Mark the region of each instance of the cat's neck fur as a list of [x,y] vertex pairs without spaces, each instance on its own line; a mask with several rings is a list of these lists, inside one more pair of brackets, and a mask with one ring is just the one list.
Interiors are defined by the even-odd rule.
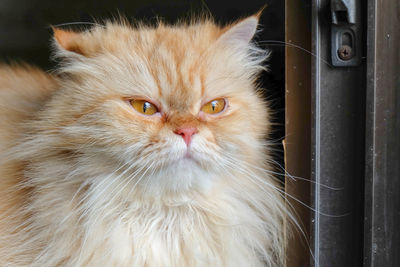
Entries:
[[[57,180],[47,184],[45,191],[42,185],[31,185],[35,196],[28,212],[35,215],[26,227],[33,234],[22,241],[26,250],[39,250],[38,257],[27,260],[35,262],[34,266],[57,266],[61,265],[72,266],[262,266],[264,261],[278,263],[280,255],[273,255],[274,242],[282,242],[272,233],[280,231],[281,225],[277,225],[275,216],[281,216],[268,208],[273,200],[279,198],[274,191],[264,188],[271,195],[259,193],[259,185],[251,185],[241,182],[242,172],[232,172],[228,175],[222,175],[210,189],[202,192],[190,191],[180,194],[167,194],[151,197],[140,197],[140,191],[133,191],[129,188],[121,189],[113,185],[113,181],[130,178],[125,174],[120,175],[104,173],[100,176],[88,176],[86,172],[80,173],[76,161],[65,162],[65,158],[48,160],[48,167],[58,163]],[[31,172],[30,180],[34,181],[48,171],[42,165],[41,170]],[[104,185],[100,187],[90,183],[93,178]],[[270,221],[266,220],[262,214],[270,214]],[[132,201],[127,201],[127,194],[132,194]],[[264,255],[270,255],[275,258],[265,259]],[[18,258],[18,251],[16,251],[14,257]],[[75,189],[66,192],[65,188]],[[71,186],[73,181],[77,182],[75,186]],[[255,170],[247,170],[256,174]],[[64,183],[72,183],[66,187]]]

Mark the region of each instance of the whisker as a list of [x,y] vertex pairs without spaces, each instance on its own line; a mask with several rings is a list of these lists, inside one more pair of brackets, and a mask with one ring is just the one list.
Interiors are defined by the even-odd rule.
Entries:
[[[97,198],[93,201],[92,199],[92,205],[86,208],[90,209],[109,187],[111,186],[117,181],[124,175],[130,171],[138,165],[144,160],[148,158],[150,156],[146,156],[141,158],[142,159],[133,163],[129,162],[126,162],[126,163],[122,165],[125,166],[129,164],[131,164],[129,167],[116,177],[113,178],[112,182],[107,185],[107,186],[103,188],[103,190],[98,193],[97,194]],[[103,186],[103,183],[107,182],[109,178],[113,176],[116,172],[117,171],[115,171],[103,179],[103,181],[97,185],[96,184],[96,188]],[[143,166],[139,168],[131,175],[134,178],[136,175],[138,173],[146,167],[145,165],[141,165]],[[118,185],[114,188],[110,194],[113,194],[116,189],[123,183],[126,182],[123,178]],[[129,183],[128,181],[125,186]],[[95,191],[95,188],[94,190],[91,191]]]
[[[288,172],[281,164],[274,160],[270,158],[271,159],[267,159],[268,162],[276,165],[285,173],[281,173],[259,167],[248,162],[242,161],[241,160],[241,164],[244,164],[250,167],[275,175],[283,177],[287,176],[292,179],[295,180],[300,180],[309,182],[318,186],[320,186],[324,188],[336,191],[340,191],[345,189],[341,187],[337,188],[338,187],[332,187],[328,185],[327,185],[302,177],[293,175]],[[229,157],[233,160],[238,160],[236,159],[231,158],[233,157]]]
[[[154,166],[155,163],[153,161],[149,166],[143,165],[143,166],[140,170],[140,171],[147,167],[145,171],[143,173],[130,190],[128,194],[129,196],[136,188],[136,187],[140,182],[148,171],[150,169]],[[119,191],[121,191],[132,181],[136,178],[136,174],[139,172],[135,172],[135,174],[131,176],[131,177],[128,182],[129,183],[126,183],[124,187]]]
[[307,204],[293,196],[273,185],[268,183],[269,182],[264,181],[257,176],[252,172],[244,169],[237,166],[239,164],[232,162],[228,162],[234,165],[232,166],[238,169],[237,170],[241,171],[245,174],[249,175],[251,179],[252,178],[258,179],[256,180],[266,185],[273,188],[274,189],[283,194],[294,200],[304,206],[308,208],[318,214],[329,217],[335,218],[339,218],[344,217],[349,215],[351,213],[347,213],[340,215],[332,215],[318,211],[310,206],[307,205]]
[[[98,197],[94,200],[97,200],[108,188],[110,186],[122,176],[130,170],[132,166],[129,167],[125,170],[119,175],[114,179],[112,181],[108,186],[102,187],[104,186],[103,185],[117,172],[124,167],[128,165],[128,163],[125,163],[115,171],[109,174],[107,177],[103,178],[101,182],[95,185],[92,189],[92,191],[96,191],[98,187],[99,188],[104,187],[100,192],[101,193],[97,193]],[[90,198],[90,194],[87,194],[79,201],[77,206],[82,204],[89,196]]]
[[[285,204],[289,205],[290,211],[285,210],[287,209],[281,207],[289,218],[291,222],[295,225],[297,230],[305,240],[311,254],[312,255],[311,247],[310,246],[307,239],[307,236],[303,229],[304,225],[302,227],[296,218],[296,215],[298,219],[299,217],[291,202],[286,201]],[[276,189],[279,189],[271,184],[269,184],[265,181],[263,181],[263,184],[267,185],[278,192],[284,199],[286,199],[282,193],[278,190]],[[230,165],[231,169],[238,170],[237,168],[237,164],[233,164],[232,162],[228,161]],[[262,191],[268,194],[270,193],[267,191],[260,185],[254,181],[253,181]],[[243,173],[243,174],[250,175],[243,168],[239,168],[239,171]],[[293,216],[292,212],[293,213],[295,214]]]
[[298,180],[306,181],[311,183],[331,190],[338,191],[344,190],[344,188],[338,188],[329,186],[303,177],[291,175],[283,166],[276,161],[272,159],[268,159],[268,162],[275,164],[283,171],[285,172],[283,173],[276,172],[269,170],[260,168],[249,163],[244,162],[244,164],[247,164],[252,167],[268,172],[272,174],[285,177],[286,176],[287,176],[293,180],[295,181]]
[[[115,182],[127,172],[131,171],[135,166],[133,163],[131,166],[130,166],[123,172],[116,177],[106,186],[105,186],[101,192],[97,194],[97,197],[93,200],[90,201],[92,202],[88,205],[90,206],[85,207],[85,211],[81,214],[81,217],[85,217],[89,212],[91,210],[93,210],[93,206],[98,203],[97,202],[97,201],[107,189],[111,187]],[[100,213],[100,211],[96,209],[92,215],[96,217],[94,221],[97,221],[97,218],[102,215],[106,215],[104,213]],[[85,246],[86,243],[89,235],[87,234],[84,239],[81,245],[82,248]],[[108,181],[108,178],[115,174],[115,172],[113,172],[103,180],[100,184],[105,181]],[[112,198],[108,203],[111,203],[118,194],[115,194]],[[124,180],[122,180],[118,185],[117,187],[112,190],[112,192],[114,192],[116,188],[124,182]],[[80,254],[79,259],[81,258],[81,254],[84,250],[82,249]],[[130,163],[129,162],[126,163],[121,166],[125,166]],[[135,171],[138,172],[144,167],[142,167],[141,169]],[[107,210],[107,208],[103,208],[102,210]],[[90,194],[88,194],[84,197],[86,197]],[[109,212],[113,212],[111,210],[111,208]],[[96,188],[99,187],[97,184]]]
[[52,26],[59,27],[60,27],[72,25],[88,25],[97,26],[105,28],[105,26],[97,23],[91,22],[70,22],[68,23],[63,23],[54,25]]
[[[285,202],[288,206],[289,204],[290,212],[285,209],[284,209],[287,216],[289,216],[290,221],[295,225],[297,230],[304,239],[305,242],[311,255],[315,262],[315,258],[310,245],[308,241],[307,236],[303,229],[304,225],[302,227],[298,221],[295,216],[299,217],[298,212],[297,214],[296,210],[290,202],[287,201]],[[292,197],[291,195],[284,192],[286,194],[282,194],[282,191],[280,190],[276,187],[271,184],[269,184],[265,181],[260,180],[264,183],[263,184],[267,185],[271,187],[275,190],[285,199],[284,195],[289,195],[287,196]],[[231,169],[236,170],[238,170],[238,164],[235,164],[229,160],[228,159],[228,163]],[[261,188],[263,192],[267,193],[268,195],[268,192],[263,189],[259,184],[254,181],[253,182]],[[245,174],[249,175],[244,169],[240,167],[239,170],[240,171]],[[257,179],[259,179],[258,176]],[[291,214],[294,213],[294,215]]]
[[282,41],[274,40],[263,40],[265,41],[260,41],[256,43],[271,45],[277,45],[288,46],[294,48],[296,48],[313,56],[319,59],[324,63],[331,67],[333,67],[333,65],[331,64],[325,59],[319,56],[318,56],[310,51],[300,46],[295,44]]

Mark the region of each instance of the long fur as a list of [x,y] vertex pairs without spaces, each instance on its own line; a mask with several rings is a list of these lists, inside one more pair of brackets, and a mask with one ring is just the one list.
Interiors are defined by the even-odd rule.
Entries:
[[[56,77],[30,67],[0,67],[0,266],[245,266],[282,266],[284,262],[284,223],[287,212],[279,187],[269,173],[269,152],[264,140],[269,131],[269,117],[266,105],[257,92],[256,79],[268,54],[248,42],[240,42],[237,38],[249,38],[242,33],[232,34],[235,25],[220,27],[208,20],[187,25],[147,27],[132,27],[126,24],[112,23],[68,36],[68,40],[56,40],[56,54],[63,62]],[[140,97],[153,100],[162,108],[162,116],[146,117],[134,111],[126,99]],[[219,116],[198,117],[202,103],[222,97],[229,101],[228,110]],[[184,158],[187,148],[181,137],[173,133],[175,128],[187,124],[194,125],[199,129],[191,144],[192,159]]]

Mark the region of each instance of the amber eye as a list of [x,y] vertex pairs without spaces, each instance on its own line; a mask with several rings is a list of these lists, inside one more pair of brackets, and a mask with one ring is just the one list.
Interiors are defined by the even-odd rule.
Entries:
[[135,110],[143,114],[148,115],[152,115],[158,112],[158,111],[157,107],[153,104],[147,101],[143,100],[131,100],[130,103]]
[[202,106],[201,111],[202,111],[209,114],[215,114],[219,113],[224,110],[226,103],[224,99],[216,99],[209,102]]

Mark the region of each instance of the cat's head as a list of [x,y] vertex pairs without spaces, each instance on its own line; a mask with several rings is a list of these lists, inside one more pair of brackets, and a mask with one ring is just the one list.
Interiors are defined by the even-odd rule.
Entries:
[[256,88],[256,79],[267,56],[266,52],[254,46],[251,41],[257,29],[258,17],[252,16],[225,27],[219,27],[209,20],[183,25],[168,26],[160,24],[156,27],[130,26],[125,23],[109,23],[81,33],[54,29],[56,55],[62,58],[62,89],[57,92],[49,105],[51,123],[60,127],[59,141],[82,157],[93,160],[90,168],[96,168],[95,161],[110,166],[110,172],[128,168],[130,175],[149,188],[161,187],[173,191],[205,186],[221,175],[228,177],[233,168],[262,159],[262,142],[269,128],[267,110]]

